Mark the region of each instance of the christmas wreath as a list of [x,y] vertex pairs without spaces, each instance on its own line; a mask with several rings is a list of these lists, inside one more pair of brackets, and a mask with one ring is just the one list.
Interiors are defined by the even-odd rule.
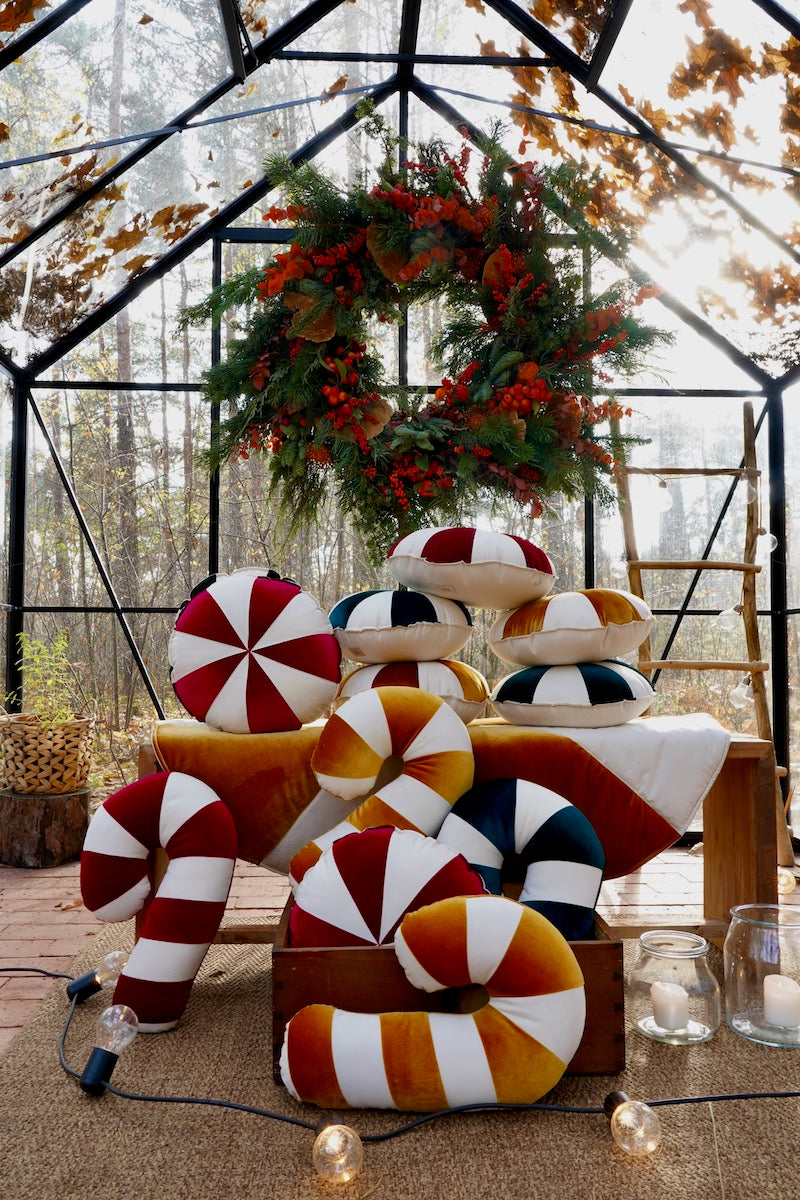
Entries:
[[[624,447],[607,422],[625,411],[615,400],[591,395],[610,372],[630,374],[662,334],[634,320],[632,308],[653,292],[620,282],[589,303],[585,299],[585,250],[591,243],[592,176],[571,166],[544,167],[510,160],[494,131],[475,164],[467,143],[455,157],[439,142],[427,143],[398,164],[396,139],[372,116],[385,152],[375,183],[340,188],[314,165],[273,158],[267,169],[287,198],[264,219],[294,225],[295,239],[265,267],[236,277],[186,315],[195,322],[244,304],[249,308],[246,324],[205,379],[206,393],[224,412],[209,453],[210,467],[256,454],[268,455],[273,486],[292,517],[311,517],[331,484],[376,553],[410,529],[461,519],[465,505],[509,495],[536,516],[552,495],[610,497],[609,481]],[[443,323],[430,352],[446,374],[434,392],[385,387],[380,357],[370,340],[371,322],[402,323],[409,305],[437,300]]]

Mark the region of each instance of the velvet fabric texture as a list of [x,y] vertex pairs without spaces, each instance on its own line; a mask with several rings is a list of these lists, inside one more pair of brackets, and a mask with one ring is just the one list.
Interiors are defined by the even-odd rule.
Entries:
[[468,665],[451,659],[420,662],[397,662],[364,666],[351,672],[342,680],[334,702],[334,710],[349,697],[374,687],[389,686],[402,686],[420,688],[441,697],[465,723],[483,716],[489,696],[488,684],[482,674]]
[[[705,714],[648,718],[611,729],[562,731],[517,727],[497,718],[476,721],[465,727],[474,756],[474,783],[511,777],[537,782],[563,796],[584,813],[600,839],[606,857],[605,878],[628,874],[672,844],[687,826],[724,762],[731,735]],[[188,720],[157,723],[152,741],[162,767],[197,775],[217,792],[231,812],[236,827],[241,858],[288,873],[292,854],[331,828],[348,805],[320,789],[311,767],[311,757],[324,726],[314,725],[283,734],[229,735]],[[462,794],[473,784],[464,782]]]
[[[88,830],[81,859],[81,891],[85,906],[103,921],[128,920],[147,906],[139,938],[116,984],[112,1003],[128,1005],[136,1012],[142,1032],[158,1032],[174,1027],[184,1010],[197,972],[221,921],[230,887],[237,850],[235,825],[228,809],[210,787],[193,776],[172,772],[146,776],[114,794],[95,812]],[[164,848],[170,862],[155,897],[151,899],[152,854],[157,848]]]
[[437,527],[418,530],[400,539],[390,550],[388,557],[389,570],[401,584],[437,595],[449,597],[480,609],[509,609],[548,594],[555,579],[553,565],[545,552],[528,540],[518,536],[466,527]]
[[586,1014],[582,972],[569,945],[546,919],[516,901],[492,895],[444,899],[406,915],[394,942],[397,956],[412,985],[428,991],[477,985],[485,988],[486,1002],[474,1012],[353,1013],[322,1004],[302,1008],[287,1024],[281,1058],[281,1078],[294,1098],[325,1107],[370,1107],[425,1112],[462,1104],[534,1102],[552,1088],[564,1072],[582,1037]]
[[265,732],[295,729],[327,712],[340,680],[340,654],[329,620],[315,599],[293,582],[276,578],[256,569],[246,569],[227,576],[222,574],[192,596],[180,611],[168,647],[171,679],[176,695],[189,713],[214,727],[236,733]]
[[517,725],[601,728],[619,725],[642,715],[653,703],[655,693],[648,679],[640,672],[628,664],[617,660],[608,660],[601,662],[551,666],[530,666],[507,676],[496,685],[492,693],[492,703],[499,716]]
[[462,853],[412,830],[383,827],[363,830],[338,839],[305,874],[296,891],[289,919],[288,944],[292,946],[319,947],[379,945],[393,942],[397,926],[408,912],[451,896],[485,893],[483,877],[469,866]]
[[466,644],[472,633],[472,618],[465,606],[456,601],[412,590],[382,590],[372,589],[345,597],[331,611],[330,620],[343,655],[349,660],[359,663],[385,663],[403,661],[428,661],[440,659],[456,653]]
[[488,639],[490,648],[503,661],[518,666],[569,664],[591,662],[620,657],[638,648],[653,629],[655,622],[651,611],[644,601],[629,592],[612,589],[588,589],[581,591],[568,591],[533,601],[499,617],[490,630]]
[[525,780],[503,779],[482,783],[460,798],[447,816],[436,840],[460,852],[479,873],[489,891],[500,896],[516,864],[519,872],[513,882],[523,882],[519,900],[547,918],[570,942],[591,937],[605,859],[601,843],[586,816],[556,792]]
[[[342,705],[326,724],[312,756],[312,767],[320,787],[346,801],[366,797],[341,823],[306,845],[291,861],[290,875],[297,883],[332,841],[355,830],[387,824],[435,835],[451,805],[472,785],[474,762],[469,736],[463,722],[441,699],[425,691],[403,687],[381,687],[358,694]],[[390,760],[401,763],[401,773],[380,787],[380,772]]]

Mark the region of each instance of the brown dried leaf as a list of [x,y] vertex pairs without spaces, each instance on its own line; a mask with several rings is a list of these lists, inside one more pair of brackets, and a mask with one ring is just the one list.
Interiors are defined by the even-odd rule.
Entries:
[[141,243],[144,239],[147,231],[137,226],[127,229],[123,228],[116,233],[103,239],[105,245],[115,254],[131,249]]
[[322,96],[326,98],[319,103],[326,103],[345,88],[349,79],[349,75],[345,74],[336,79],[333,84],[328,88],[323,90]]

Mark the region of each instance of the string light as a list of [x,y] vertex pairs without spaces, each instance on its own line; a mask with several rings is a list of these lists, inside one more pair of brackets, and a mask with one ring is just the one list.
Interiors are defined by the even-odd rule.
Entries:
[[119,1004],[106,1008],[100,1015],[97,1022],[97,1042],[90,1055],[79,1081],[83,1091],[95,1096],[102,1095],[114,1069],[119,1056],[134,1040],[138,1032],[138,1020],[135,1013],[126,1005]]
[[357,1132],[350,1127],[342,1124],[324,1123],[317,1135],[312,1148],[312,1162],[320,1177],[327,1182],[344,1183],[351,1181],[358,1175],[363,1164],[363,1143]]
[[755,561],[759,564],[765,564],[778,545],[778,540],[776,536],[763,528],[759,528],[756,542],[755,555]]
[[736,629],[739,625],[743,609],[741,605],[737,605],[721,611],[717,617],[717,622],[720,628],[726,632],[730,632]]
[[750,676],[746,677],[730,691],[728,698],[732,706],[737,709],[745,709],[753,702],[754,696]]
[[120,974],[128,962],[128,952],[121,950],[116,950],[105,955],[98,967],[91,971],[69,982],[66,989],[67,994],[70,999],[74,999],[77,1004],[81,1004],[92,995],[103,989],[114,987]]
[[673,497],[669,491],[666,479],[660,479],[658,483],[658,491],[652,507],[661,514],[667,514],[673,507]]
[[661,1123],[656,1113],[644,1102],[631,1099],[629,1095],[623,1091],[614,1091],[609,1093],[604,1102],[604,1110],[610,1121],[611,1132],[615,1143],[627,1154],[638,1157],[653,1153],[661,1145]]
[[797,881],[794,873],[791,869],[784,867],[779,867],[777,874],[777,891],[779,895],[787,895],[794,891],[796,886]]

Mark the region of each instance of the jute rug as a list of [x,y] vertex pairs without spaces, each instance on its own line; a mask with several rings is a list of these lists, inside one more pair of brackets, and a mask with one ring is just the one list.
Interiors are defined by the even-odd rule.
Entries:
[[[664,1137],[660,1151],[645,1160],[630,1159],[614,1146],[605,1116],[509,1111],[445,1116],[387,1141],[365,1145],[365,1169],[350,1185],[322,1182],[311,1165],[311,1130],[224,1108],[87,1096],[59,1065],[58,1042],[69,1007],[61,984],[57,986],[0,1061],[0,1197],[4,1200],[74,1200],[97,1195],[110,1200],[201,1200],[220,1197],[301,1200],[339,1195],[356,1200],[562,1200],[566,1195],[588,1200],[792,1200],[800,1197],[800,1100],[744,1100],[659,1107]],[[211,1097],[265,1108],[315,1123],[318,1110],[297,1104],[272,1079],[270,1039],[270,950],[259,946],[212,946],[179,1027],[169,1034],[140,1036],[119,1060],[111,1082],[121,1089],[154,1096]],[[600,1106],[610,1090],[618,1087],[641,1099],[794,1089],[800,1086],[800,1052],[753,1046],[723,1028],[711,1043],[690,1049],[661,1046],[628,1032],[626,1071],[615,1077],[564,1077],[547,1099],[555,1104]],[[94,1022],[107,1001],[103,993],[78,1008],[64,1048],[68,1064],[81,1071],[94,1042]],[[410,1119],[405,1113],[358,1111],[337,1114],[363,1136],[395,1129]],[[106,951],[128,942],[129,927],[115,926],[103,931],[72,965],[76,974],[92,968]]]

